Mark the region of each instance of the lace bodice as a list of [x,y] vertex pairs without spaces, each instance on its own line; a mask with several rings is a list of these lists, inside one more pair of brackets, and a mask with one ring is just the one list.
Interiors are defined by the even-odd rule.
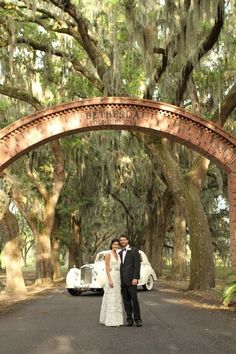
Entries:
[[117,253],[117,260],[113,254],[113,252],[110,252],[111,257],[110,258],[110,271],[116,271],[118,270],[119,272],[120,268],[121,260],[120,261],[120,257]]

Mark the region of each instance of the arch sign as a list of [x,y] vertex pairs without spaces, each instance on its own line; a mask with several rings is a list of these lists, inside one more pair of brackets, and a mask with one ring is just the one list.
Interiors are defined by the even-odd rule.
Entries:
[[6,127],[0,131],[0,172],[24,154],[49,141],[58,138],[74,133],[96,130],[139,130],[145,133],[150,133],[170,139],[183,144],[200,153],[218,165],[228,173],[229,189],[230,217],[231,257],[232,265],[236,268],[236,140],[217,125],[172,105],[153,101],[128,98],[108,97],[110,98],[97,98],[85,100],[80,100],[46,109],[23,118]]

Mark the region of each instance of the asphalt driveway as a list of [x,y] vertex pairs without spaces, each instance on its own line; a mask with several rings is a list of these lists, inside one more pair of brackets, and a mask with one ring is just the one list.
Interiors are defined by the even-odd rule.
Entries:
[[110,328],[101,326],[98,322],[102,296],[97,294],[84,294],[78,297],[71,297],[64,288],[59,289],[53,289],[37,299],[14,305],[11,311],[0,316],[0,354],[40,354],[44,353],[55,354],[77,353],[82,354],[164,354],[172,353],[191,354],[229,354],[236,353],[236,313],[201,308],[185,301],[183,293],[163,289],[155,289],[150,292],[139,291],[139,297],[144,327],[128,327]]

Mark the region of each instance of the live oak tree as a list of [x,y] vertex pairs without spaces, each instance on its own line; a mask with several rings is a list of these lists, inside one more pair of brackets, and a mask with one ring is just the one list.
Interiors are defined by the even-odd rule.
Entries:
[[[146,90],[146,97],[152,98],[157,89],[163,97],[163,93],[160,88],[164,88],[161,84],[162,76],[167,82],[165,74],[169,74],[169,85],[171,81],[172,89],[165,90],[169,101],[179,105],[186,102],[190,99],[189,103],[197,113],[203,113],[199,103],[199,95],[201,91],[196,89],[193,78],[194,68],[198,73],[200,59],[212,49],[218,40],[224,23],[224,2],[221,1],[212,3],[208,3],[208,11],[207,15],[202,9],[203,3],[196,4],[196,8],[200,5],[199,12],[193,13],[194,5],[189,1],[184,2],[185,8],[179,9],[174,5],[171,11],[173,15],[178,13],[180,16],[180,29],[175,36],[173,36],[163,50],[163,48],[156,49],[156,53],[163,54],[163,60],[161,64],[156,66],[152,79]],[[209,161],[201,156],[196,156],[190,168],[187,172],[181,171],[175,160],[171,151],[171,146],[166,140],[154,139],[146,136],[142,137],[146,144],[147,149],[150,149],[156,157],[161,169],[165,175],[174,197],[181,206],[185,212],[185,216],[189,228],[191,240],[190,244],[192,253],[190,285],[189,289],[198,288],[206,288],[215,284],[214,276],[213,251],[210,231],[200,197],[201,185],[207,171]],[[218,108],[213,112],[214,105],[211,109],[212,118],[219,121],[223,125],[226,119],[235,107],[235,89],[233,85],[230,91],[226,93],[224,100],[221,101],[222,107],[220,112]],[[137,25],[136,16],[136,8],[128,2],[127,10],[133,21],[133,27],[138,31],[142,26]],[[191,31],[192,24],[191,19],[195,18],[196,21],[203,21],[206,14],[205,21],[207,21],[208,28],[200,28],[195,24],[193,31]],[[211,19],[207,17],[213,8],[215,12]],[[199,35],[199,39],[189,41],[190,37]],[[177,74],[172,77],[170,73],[174,74],[173,71]],[[183,15],[178,10],[183,10]],[[194,43],[194,47],[190,47]]]
[[4,251],[6,271],[6,286],[5,288],[7,293],[13,295],[20,295],[25,293],[26,289],[21,268],[22,263],[20,245],[19,225],[16,216],[9,210],[9,206],[10,202],[7,193],[0,191],[0,231],[4,246]]
[[[52,284],[53,275],[53,268],[51,254],[51,234],[53,229],[55,218],[55,210],[64,182],[65,177],[64,162],[64,155],[58,141],[54,141],[51,145],[53,158],[51,160],[48,158],[47,164],[42,165],[37,172],[34,167],[34,163],[31,159],[27,158],[22,161],[5,172],[5,178],[10,186],[12,195],[20,212],[24,217],[35,238],[36,266],[36,285],[43,285]],[[20,163],[24,163],[24,175],[15,175],[19,170]]]

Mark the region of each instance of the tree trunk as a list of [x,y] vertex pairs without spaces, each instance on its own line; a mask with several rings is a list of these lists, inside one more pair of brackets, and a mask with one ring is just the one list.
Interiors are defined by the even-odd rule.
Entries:
[[21,261],[22,263],[20,245],[19,229],[17,220],[14,214],[7,210],[4,215],[3,219],[1,220],[1,224],[4,226],[5,230],[6,243],[4,249],[6,268],[6,292],[12,295],[17,295],[26,293],[26,289],[22,272],[21,267]]
[[36,284],[40,286],[48,285],[52,284],[53,278],[53,271],[51,253],[51,239],[50,239],[54,223],[55,215],[55,211],[59,197],[65,181],[65,162],[64,155],[58,140],[54,140],[51,144],[54,161],[53,168],[53,178],[50,190],[47,189],[45,184],[31,171],[29,161],[26,159],[25,167],[27,176],[34,185],[37,192],[34,196],[35,198],[35,202],[42,206],[42,212],[40,215],[35,213],[33,206],[29,208],[27,200],[24,193],[24,186],[20,184],[18,180],[14,183],[14,181],[9,174],[8,179],[12,184],[13,197],[21,213],[25,218],[35,237],[36,257]]
[[60,220],[57,214],[56,213],[55,218],[52,233],[52,239],[51,244],[52,252],[52,256],[53,276],[53,280],[57,280],[62,278],[60,260],[60,243],[61,245],[60,238],[59,230],[60,226]]
[[36,237],[36,279],[35,284],[39,286],[47,286],[52,284],[53,278],[53,270],[51,258],[51,245],[50,236],[46,233],[39,233]]
[[146,236],[145,241],[144,250],[148,258],[151,262],[152,264],[153,244],[153,238],[155,237],[157,228],[157,214],[156,209],[157,211],[157,205],[156,201],[153,197],[153,183],[152,186],[148,189],[147,196],[147,209],[148,207],[147,214],[147,221]]
[[[3,247],[3,242],[0,236],[0,255],[2,253]],[[2,261],[0,256],[0,270],[2,270]]]
[[82,238],[80,233],[81,223],[81,219],[76,213],[72,213],[71,217],[71,221],[72,231],[71,240],[69,246],[69,269],[75,265],[78,269],[79,268],[83,265],[82,242]]
[[157,277],[158,277],[162,276],[163,264],[163,248],[165,236],[166,228],[165,230],[165,225],[159,223],[159,226],[158,231],[154,237],[153,248],[153,254],[151,259],[151,263],[156,273]]
[[186,280],[187,274],[186,251],[186,223],[183,212],[179,206],[180,205],[176,204],[175,209],[174,233],[174,239],[173,252],[172,261],[171,274],[171,278],[175,280]]
[[53,280],[57,280],[62,278],[60,262],[60,239],[53,239],[52,242],[52,257],[53,275]]
[[185,208],[187,223],[189,229],[190,237],[191,260],[190,273],[190,281],[189,288],[190,290],[197,289],[206,289],[210,288],[215,287],[215,269],[213,257],[213,249],[211,236],[208,221],[205,214],[200,198],[199,190],[196,186],[189,183],[187,187],[188,197],[185,201]]
[[162,275],[163,267],[163,248],[165,240],[166,232],[171,208],[172,200],[173,202],[172,196],[169,190],[167,190],[164,194],[162,198],[159,199],[158,208],[156,212],[157,214],[157,224],[156,233],[153,238],[153,249],[151,261],[153,267],[156,273],[157,277],[159,277]]
[[200,193],[200,188],[196,182],[198,176],[194,173],[194,169],[192,169],[191,173],[184,175],[179,166],[172,156],[168,139],[153,139],[152,137],[145,135],[144,137],[147,149],[152,152],[163,173],[174,198],[176,203],[179,204],[184,211],[186,220],[190,235],[191,260],[190,271],[190,280],[189,289],[207,289],[215,286],[215,274],[213,258],[213,249],[211,241],[211,236],[208,222],[201,202]]
[[[169,190],[166,190],[163,196],[159,196],[149,195],[148,200],[149,209],[148,218],[147,244],[145,249],[148,257],[156,273],[157,277],[159,277],[162,275],[163,261],[163,250],[168,222],[171,209],[172,196]],[[155,198],[159,198],[155,202]],[[150,247],[152,249],[147,249]]]

